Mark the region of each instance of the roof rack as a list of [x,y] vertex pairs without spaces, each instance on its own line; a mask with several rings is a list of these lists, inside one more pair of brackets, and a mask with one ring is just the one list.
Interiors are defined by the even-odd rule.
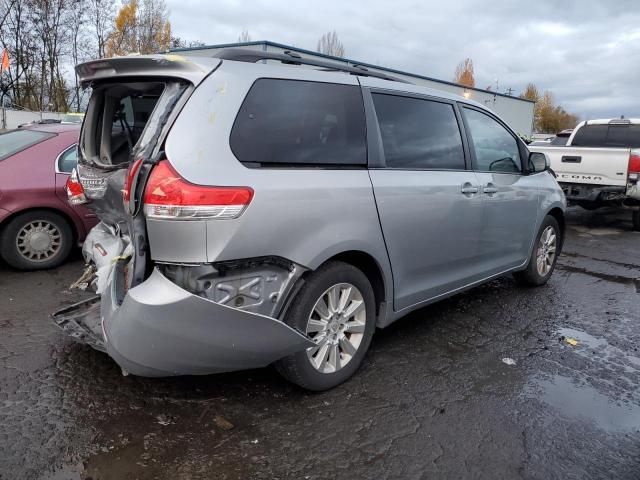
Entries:
[[366,76],[404,83],[412,83],[402,79],[382,73],[372,71],[365,67],[357,64],[349,65],[341,65],[336,63],[308,58],[304,58],[299,54],[290,50],[279,53],[245,49],[241,48],[225,48],[213,54],[213,57],[228,60],[253,63],[263,60],[274,60],[279,61],[284,64],[295,65],[307,65],[314,66],[333,71],[340,71],[348,73],[352,75]]

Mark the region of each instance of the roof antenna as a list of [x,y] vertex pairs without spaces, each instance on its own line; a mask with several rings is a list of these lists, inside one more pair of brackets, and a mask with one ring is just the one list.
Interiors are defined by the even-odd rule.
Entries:
[[622,116],[621,114],[620,119],[624,119],[625,118],[623,114]]

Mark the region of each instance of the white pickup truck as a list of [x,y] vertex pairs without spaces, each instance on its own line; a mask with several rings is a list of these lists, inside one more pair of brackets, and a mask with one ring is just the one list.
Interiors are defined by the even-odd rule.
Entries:
[[574,129],[565,146],[550,146],[530,145],[529,150],[547,154],[552,169],[569,202],[590,210],[609,205],[621,205],[631,209],[634,229],[640,231],[640,119],[607,119],[583,121]]

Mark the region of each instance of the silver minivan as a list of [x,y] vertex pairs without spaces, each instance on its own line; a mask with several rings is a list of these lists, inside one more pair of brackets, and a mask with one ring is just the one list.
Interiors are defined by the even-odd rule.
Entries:
[[106,352],[128,373],[143,376],[206,374],[274,365],[287,379],[307,389],[323,391],[348,379],[361,364],[376,328],[384,328],[410,311],[510,272],[522,285],[544,285],[551,275],[562,246],[566,202],[543,154],[532,153],[509,127],[484,106],[460,97],[407,83],[360,67],[301,58],[297,54],[230,49],[208,58],[161,55],[102,59],[77,66],[83,85],[92,89],[79,144],[79,165],[66,186],[71,203],[87,203],[101,219],[82,248],[88,267],[78,283],[91,286],[99,295],[53,314],[55,322],[77,339]]

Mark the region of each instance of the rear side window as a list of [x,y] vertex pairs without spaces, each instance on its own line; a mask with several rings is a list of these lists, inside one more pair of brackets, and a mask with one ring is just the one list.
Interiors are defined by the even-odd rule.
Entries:
[[43,132],[31,130],[15,130],[0,134],[0,160],[7,158],[21,151],[56,135],[52,133]]
[[608,131],[607,131],[606,146],[611,147],[638,148],[640,147],[640,125],[634,124],[629,124],[625,125],[609,125]]
[[465,169],[462,139],[453,106],[449,104],[420,99],[384,94],[373,94],[373,99],[380,129],[387,168],[410,169]]
[[240,109],[231,132],[230,145],[236,157],[248,166],[292,166],[325,165],[347,166],[366,165],[365,122],[362,95],[359,87],[355,86],[303,81],[274,79],[259,79],[252,86]]
[[74,145],[65,151],[61,154],[58,160],[58,171],[62,173],[70,173],[77,165],[77,145]]
[[592,147],[599,147],[640,148],[640,125],[634,124],[612,124],[588,125],[582,127],[577,131],[572,143],[573,146]]
[[604,147],[606,143],[606,138],[609,126],[605,124],[603,125],[587,125],[578,129],[572,141],[572,146],[591,147]]
[[508,130],[490,116],[476,110],[464,107],[463,111],[468,127],[475,156],[475,169],[480,171],[504,173],[517,173],[521,171],[521,163],[518,143]]

